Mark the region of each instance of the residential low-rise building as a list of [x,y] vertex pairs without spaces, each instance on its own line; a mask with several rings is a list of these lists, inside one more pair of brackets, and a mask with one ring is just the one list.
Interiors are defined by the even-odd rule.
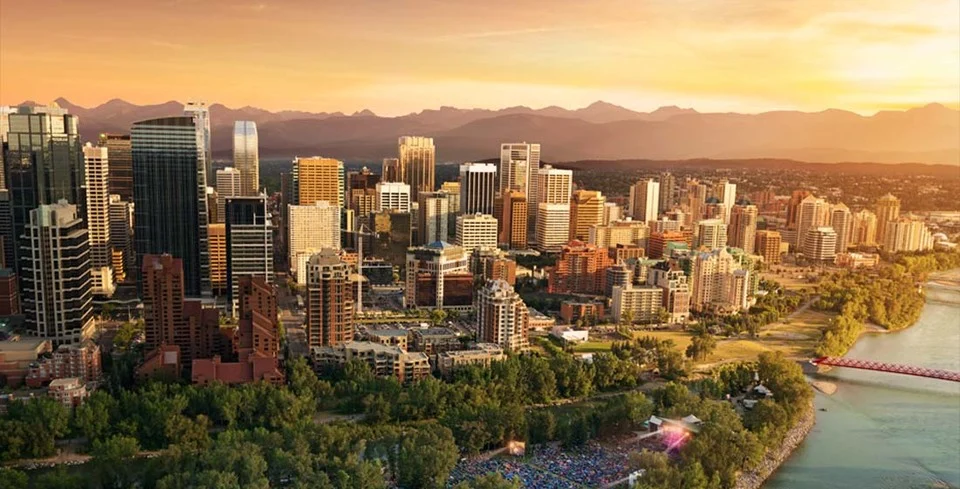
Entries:
[[662,301],[663,291],[660,287],[645,285],[636,287],[625,287],[617,286],[613,287],[612,308],[613,319],[618,323],[624,320],[628,313],[634,322],[646,323],[656,321],[659,316],[659,312],[662,307]]
[[489,367],[494,361],[501,361],[507,357],[499,345],[487,343],[477,343],[473,349],[465,350],[453,350],[440,353],[436,356],[435,363],[440,374],[445,377],[449,377],[458,368],[470,365],[479,365],[485,367]]
[[860,268],[871,268],[876,267],[879,263],[879,255],[874,253],[859,253],[851,252],[849,253],[841,253],[836,256],[835,264],[840,267],[853,269]]
[[407,330],[395,328],[387,329],[369,329],[364,332],[365,340],[388,346],[395,346],[404,351],[408,351],[408,334]]
[[53,380],[48,387],[48,395],[65,406],[72,408],[81,405],[89,395],[85,383],[78,378],[64,378]]
[[340,367],[351,361],[360,361],[368,364],[375,375],[382,377],[395,376],[401,383],[408,383],[422,379],[430,375],[431,369],[427,355],[422,352],[406,352],[395,346],[389,346],[367,341],[351,341],[330,347],[312,347],[311,352],[315,367]]
[[102,376],[101,359],[101,352],[99,346],[92,341],[86,340],[80,345],[62,345],[47,358],[39,359],[30,366],[26,379],[26,384],[31,387],[38,387],[56,379],[67,378],[78,378],[83,382],[98,382]]
[[428,328],[414,329],[410,331],[409,340],[409,350],[414,351],[423,352],[429,356],[448,351],[456,350],[461,348],[461,343],[459,339],[459,335],[452,329],[440,327]]
[[560,317],[566,324],[573,324],[582,318],[586,318],[594,323],[598,323],[603,317],[605,313],[605,309],[603,303],[598,301],[588,301],[568,300],[561,303],[560,313]]

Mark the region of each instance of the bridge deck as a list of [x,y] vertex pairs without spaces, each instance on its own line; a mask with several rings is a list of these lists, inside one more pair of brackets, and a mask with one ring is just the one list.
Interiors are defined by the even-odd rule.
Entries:
[[906,365],[845,358],[831,357],[821,357],[810,361],[815,365],[833,366],[892,373],[937,379],[956,382],[960,382],[960,372],[940,369],[936,369]]

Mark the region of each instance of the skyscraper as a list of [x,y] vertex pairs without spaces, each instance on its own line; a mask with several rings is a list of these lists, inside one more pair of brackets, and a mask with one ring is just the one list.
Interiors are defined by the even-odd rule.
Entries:
[[235,121],[233,137],[233,160],[234,166],[241,174],[241,189],[238,195],[249,196],[255,196],[259,194],[259,159],[258,136],[256,123],[252,121]]
[[211,122],[208,108],[205,101],[188,101],[184,107],[184,115],[194,119],[198,134],[198,138],[197,145],[203,148],[203,159],[205,163],[205,181],[211,181],[215,176],[212,174],[213,168]]
[[589,238],[590,227],[596,225],[602,225],[604,217],[605,198],[600,191],[582,190],[574,191],[571,201],[571,206],[570,213],[571,217],[570,234],[569,239],[585,241]]
[[211,288],[213,293],[218,296],[225,294],[228,286],[227,275],[227,248],[226,227],[224,223],[212,223],[208,225],[208,245],[210,261],[210,274]]
[[0,189],[0,253],[3,259],[3,268],[9,268],[16,271],[18,267],[16,261],[16,257],[18,253],[16,249],[18,242],[13,238],[12,205],[10,198],[10,192],[6,189]]
[[216,219],[211,221],[224,222],[225,216],[225,207],[227,199],[238,196],[244,195],[242,188],[243,177],[241,171],[233,167],[228,167],[216,170],[216,191],[217,195],[216,203],[217,207],[216,212]]
[[796,223],[797,235],[797,240],[794,244],[797,249],[804,249],[805,239],[805,235],[808,230],[828,225],[830,220],[830,212],[829,204],[823,199],[810,195],[802,200],[797,210],[797,219]]
[[318,201],[326,201],[338,207],[344,207],[344,198],[345,178],[343,162],[330,158],[315,157],[305,158],[297,157],[294,161],[295,175],[297,180],[295,186],[298,194],[297,205],[312,205]]
[[376,211],[381,212],[387,210],[391,210],[399,212],[410,212],[411,208],[411,193],[409,184],[399,182],[381,182],[376,185],[377,198]]
[[420,192],[431,192],[435,190],[435,146],[432,138],[416,136],[403,136],[398,139],[398,156],[400,172],[404,178],[403,181],[410,186],[412,202],[418,202]]
[[549,165],[546,165],[538,171],[536,190],[535,194],[538,198],[537,203],[556,204],[565,204],[569,205],[572,192],[572,184],[573,174],[572,170],[556,169]]
[[819,262],[831,262],[835,259],[837,246],[837,234],[832,227],[821,226],[807,230],[804,236],[802,249],[804,255],[807,259]]
[[529,314],[525,304],[520,296],[505,280],[491,280],[478,292],[476,304],[478,330],[477,341],[483,343],[494,343],[500,346],[505,350],[517,352],[526,349],[528,345]]
[[900,217],[893,221],[887,222],[886,231],[883,243],[884,251],[890,253],[924,251],[932,249],[934,245],[932,234],[929,229],[923,221],[908,218],[904,217]]
[[122,282],[136,277],[133,234],[133,203],[122,199],[119,194],[110,194],[109,213],[111,260],[116,282]]
[[569,203],[539,203],[536,219],[536,235],[537,249],[544,252],[559,252],[569,240],[570,216],[570,207]]
[[853,215],[853,229],[850,244],[856,246],[876,246],[878,243],[877,228],[878,223],[876,215],[871,210],[863,209]]
[[207,149],[204,145],[204,123],[201,111],[197,117],[183,116],[154,119],[133,123],[131,136],[134,179],[135,244],[138,260],[145,255],[168,253],[183,261],[185,294],[189,296],[198,296],[210,290],[207,232],[208,216],[206,188]]
[[225,221],[227,244],[227,269],[228,303],[236,309],[235,301],[239,298],[239,278],[243,276],[261,277],[269,284],[273,283],[274,272],[273,265],[273,228],[270,214],[267,210],[267,197],[262,194],[254,197],[232,197],[227,200]]
[[108,149],[103,147],[94,147],[88,142],[83,149],[85,169],[88,238],[89,242],[92,285],[94,293],[99,295],[112,296],[114,289],[112,263],[112,252],[110,242],[110,207],[108,177],[109,172]]
[[845,253],[850,245],[853,229],[853,217],[848,207],[844,203],[839,203],[831,207],[831,216],[829,224],[835,231],[837,236],[836,243],[836,253]]
[[491,215],[481,214],[467,214],[456,217],[456,244],[464,248],[466,252],[471,253],[476,249],[481,248],[497,248],[497,237],[498,220]]
[[730,183],[727,179],[722,179],[717,184],[716,189],[717,197],[724,210],[723,217],[724,222],[729,224],[731,211],[736,201],[736,184]]
[[290,258],[291,270],[296,274],[300,275],[298,269],[298,256],[303,253],[313,254],[323,248],[339,249],[341,241],[341,217],[339,208],[327,202],[321,201],[309,206],[289,206],[289,225],[288,246]]
[[660,174],[658,182],[659,186],[659,209],[662,211],[670,210],[673,206],[677,204],[677,196],[676,179],[670,172],[665,172]]
[[708,219],[699,221],[698,226],[698,247],[705,247],[711,250],[718,249],[725,249],[727,241],[727,225],[720,219]]
[[742,249],[749,254],[754,253],[757,225],[758,210],[756,206],[752,205],[735,205],[732,209],[730,217],[728,240],[728,245]]
[[39,206],[57,204],[61,199],[76,206],[77,216],[81,220],[85,218],[84,165],[78,129],[78,116],[68,114],[66,110],[55,107],[19,107],[17,113],[9,114],[8,148],[5,159],[5,176],[12,209],[12,233],[8,242],[15,244],[17,254],[22,248],[20,238],[30,220],[30,213]]
[[449,216],[449,207],[446,194],[442,191],[436,192],[420,192],[417,223],[418,227],[418,243],[424,245],[440,241],[450,241]]
[[713,310],[729,312],[735,312],[745,308],[747,304],[749,285],[749,272],[741,267],[736,258],[731,255],[724,247],[707,252],[697,253],[692,262],[691,279],[691,307],[698,311],[708,311]]
[[351,172],[347,173],[346,192],[347,204],[348,208],[353,210],[358,219],[361,223],[369,225],[368,220],[371,213],[377,210],[377,194],[376,190],[377,184],[381,181],[380,175],[372,172],[367,167],[363,167],[361,171],[357,172]]
[[797,229],[798,221],[800,212],[799,212],[801,203],[808,197],[812,195],[812,193],[806,190],[794,190],[788,203],[787,208],[787,227],[790,229]]
[[536,205],[541,201],[538,196],[538,173],[540,169],[540,155],[541,149],[540,144],[522,142],[524,143],[507,143],[501,145],[498,191],[502,196],[509,190],[516,190],[526,195],[529,203],[528,213],[532,216],[536,211]]
[[108,179],[109,185],[109,193],[119,195],[121,200],[133,203],[133,174],[131,144],[131,139],[129,134],[104,133],[99,135],[98,146],[107,148],[110,162]]
[[497,188],[496,175],[496,166],[492,164],[474,163],[460,164],[460,212],[466,215],[479,213],[493,215],[494,201],[495,192]]
[[875,212],[877,219],[877,240],[886,241],[887,231],[887,224],[898,219],[900,215],[900,199],[889,193],[876,200],[875,208]]
[[659,183],[651,179],[637,181],[637,183],[630,187],[629,210],[631,217],[635,220],[645,222],[656,220],[659,215]]
[[90,274],[90,253],[87,230],[74,205],[62,200],[58,204],[40,206],[30,212],[30,220],[25,227],[21,250],[22,275],[21,280],[23,310],[26,329],[36,335],[51,338],[55,344],[76,344],[89,337],[93,331],[92,298],[92,286]]
[[384,182],[404,182],[404,176],[398,158],[384,158],[382,162],[381,174]]
[[404,305],[408,308],[425,308],[429,309],[466,308],[473,304],[473,276],[469,269],[470,256],[462,247],[443,242],[435,242],[425,246],[408,248],[406,255]]
[[350,267],[340,259],[335,250],[325,249],[311,257],[307,265],[307,295],[306,306],[307,310],[305,326],[308,347],[333,346],[352,341],[354,336],[353,311],[354,313],[353,294],[349,279]]
[[526,249],[528,241],[527,230],[528,232],[528,202],[525,194],[519,191],[509,190],[504,194],[502,208],[502,217],[500,220],[500,231],[499,242],[506,245],[512,249]]
[[766,264],[778,264],[781,262],[780,251],[782,239],[780,233],[776,231],[762,230],[756,233],[755,253],[763,257]]

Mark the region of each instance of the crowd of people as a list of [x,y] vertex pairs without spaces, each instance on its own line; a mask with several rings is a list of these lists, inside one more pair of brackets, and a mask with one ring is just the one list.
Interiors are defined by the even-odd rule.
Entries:
[[628,475],[628,450],[610,450],[592,441],[583,446],[569,449],[564,449],[556,445],[547,445],[534,447],[528,463],[556,474],[561,474],[566,478],[588,487],[601,487],[609,483],[620,480]]
[[507,460],[500,458],[488,459],[490,460],[476,461],[467,460],[459,462],[450,475],[448,487],[452,487],[460,482],[468,481],[492,472],[501,474],[505,478],[509,480],[519,480],[526,489],[566,489],[574,486],[570,481],[550,473],[531,466],[523,462]]

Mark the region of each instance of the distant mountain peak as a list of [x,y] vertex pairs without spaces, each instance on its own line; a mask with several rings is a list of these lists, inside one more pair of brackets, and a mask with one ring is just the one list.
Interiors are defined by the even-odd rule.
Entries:
[[354,117],[377,117],[377,115],[372,111],[368,109],[364,109],[359,111],[354,112],[351,116]]

